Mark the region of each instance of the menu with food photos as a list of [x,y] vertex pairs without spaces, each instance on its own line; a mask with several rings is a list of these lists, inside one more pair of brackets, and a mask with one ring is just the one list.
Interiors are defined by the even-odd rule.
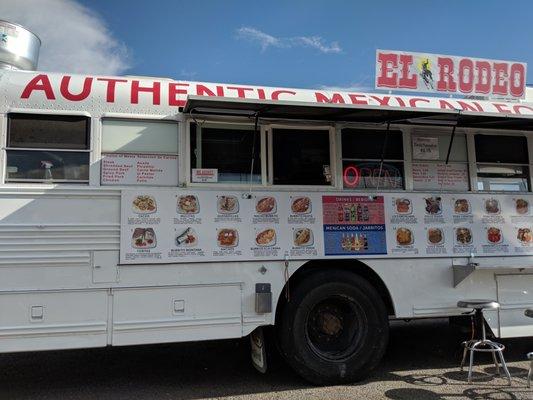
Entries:
[[120,263],[125,264],[142,264],[219,261],[271,260],[358,257],[388,257],[392,258],[524,255],[533,254],[533,225],[532,196],[523,194],[389,193],[382,195],[343,192],[337,193],[246,192],[205,190],[189,191],[172,189],[122,190],[121,207],[121,232]]

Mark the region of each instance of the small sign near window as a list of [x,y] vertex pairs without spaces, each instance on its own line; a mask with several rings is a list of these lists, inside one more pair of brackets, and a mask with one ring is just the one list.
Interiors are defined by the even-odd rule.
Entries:
[[217,183],[218,181],[218,169],[203,169],[193,168],[192,171],[192,182],[197,183]]
[[439,154],[438,137],[418,137],[414,136],[412,140],[413,148],[413,159],[428,160],[439,160]]

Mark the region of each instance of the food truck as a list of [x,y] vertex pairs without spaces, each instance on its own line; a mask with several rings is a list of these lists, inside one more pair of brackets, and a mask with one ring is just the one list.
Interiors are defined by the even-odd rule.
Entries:
[[[533,305],[533,198],[532,194],[533,103],[269,87],[128,76],[99,76],[29,71],[2,70],[0,76],[0,352],[15,352],[238,338],[253,334],[256,353],[261,343],[260,327],[274,326],[276,344],[289,364],[303,377],[314,383],[347,382],[363,378],[380,360],[387,346],[389,320],[455,316],[465,312],[455,306],[463,298],[495,298],[502,304],[499,310],[485,313],[488,325],[497,337],[532,336],[533,326],[522,310]],[[264,355],[260,350],[256,360],[260,365]]]

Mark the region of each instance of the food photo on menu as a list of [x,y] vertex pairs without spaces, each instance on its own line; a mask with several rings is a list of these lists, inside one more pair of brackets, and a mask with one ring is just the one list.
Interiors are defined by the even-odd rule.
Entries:
[[502,242],[503,240],[502,230],[496,227],[489,227],[487,230],[487,239],[490,244],[498,244]]
[[468,245],[472,244],[473,238],[472,233],[470,228],[464,227],[457,227],[455,231],[455,239],[457,244],[462,245]]
[[132,236],[132,247],[138,249],[146,249],[155,248],[157,244],[156,240],[156,236],[153,228],[139,228],[134,229]]
[[312,206],[311,199],[308,197],[296,197],[292,199],[291,204],[291,209],[292,213],[297,214],[307,214],[311,212]]
[[266,228],[268,229],[262,229],[256,230],[255,241],[258,246],[266,247],[270,246],[274,246],[276,243],[276,233],[275,229],[271,228]]
[[399,246],[408,246],[413,244],[414,242],[414,237],[412,232],[409,228],[401,227],[396,230],[396,241]]
[[406,198],[397,198],[395,202],[396,212],[399,214],[410,214],[412,211],[412,203],[410,199]]
[[439,245],[444,243],[444,234],[442,230],[443,229],[438,228],[434,227],[436,228],[429,228],[427,232],[428,242],[431,245]]
[[434,215],[441,214],[442,210],[441,205],[441,197],[428,197],[424,199],[425,201],[425,210],[428,215]]
[[178,233],[175,239],[175,242],[176,246],[181,247],[189,247],[196,246],[198,243],[198,236],[195,230],[191,227],[187,227],[186,229]]
[[492,198],[485,200],[485,210],[487,214],[499,214],[500,212],[500,205],[498,200],[493,198]]
[[141,214],[148,214],[153,213],[157,211],[157,207],[156,202],[153,196],[145,195],[137,195],[132,202],[132,209],[134,213]]
[[529,228],[519,228],[517,232],[517,239],[523,244],[531,244],[533,241],[533,233],[531,229]]
[[226,195],[217,196],[217,209],[219,214],[235,214],[239,212],[239,202],[236,196]]
[[470,213],[470,205],[468,200],[463,198],[459,199],[456,199],[454,203],[454,213],[459,214],[466,214]]
[[217,245],[222,248],[230,248],[238,246],[239,238],[238,232],[236,229],[228,228],[217,229]]
[[517,214],[522,215],[528,214],[529,212],[529,204],[527,200],[520,198],[515,200],[515,207]]
[[268,197],[264,197],[258,198],[258,199],[256,203],[255,209],[258,214],[265,214],[276,213],[277,207],[276,199],[275,198],[271,196],[266,196]]
[[314,241],[313,232],[310,228],[298,228],[293,230],[293,240],[294,246],[299,247],[309,246],[313,245]]
[[195,195],[183,195],[178,197],[177,206],[177,212],[180,214],[197,214],[200,209],[200,205],[198,199]]

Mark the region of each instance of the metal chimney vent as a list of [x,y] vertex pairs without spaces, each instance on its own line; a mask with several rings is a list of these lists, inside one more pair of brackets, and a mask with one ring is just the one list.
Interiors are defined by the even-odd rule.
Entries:
[[21,70],[36,70],[41,42],[37,36],[22,26],[2,20],[0,20],[0,69]]

